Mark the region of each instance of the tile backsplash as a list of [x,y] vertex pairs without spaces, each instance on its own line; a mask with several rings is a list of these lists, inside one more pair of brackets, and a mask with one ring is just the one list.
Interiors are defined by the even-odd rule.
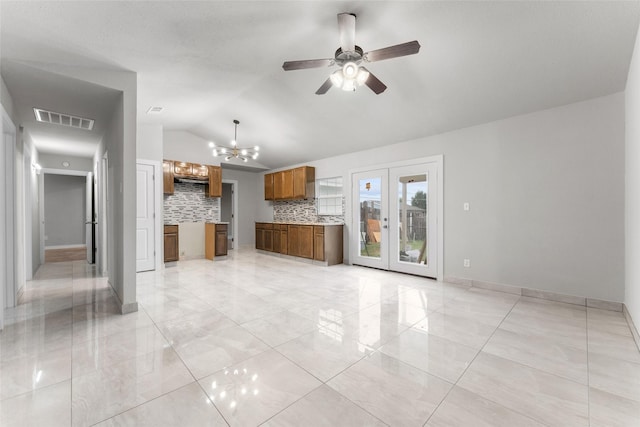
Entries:
[[205,197],[205,185],[200,184],[182,183],[174,183],[174,194],[170,195],[164,194],[164,224],[170,224],[196,222],[219,222],[221,214],[220,211],[220,198],[215,198]]
[[[344,223],[344,215],[317,215],[316,202],[314,198],[307,200],[279,201],[273,201],[273,210],[274,216],[273,220],[276,222],[301,222],[324,223]],[[344,196],[342,201],[344,213]]]

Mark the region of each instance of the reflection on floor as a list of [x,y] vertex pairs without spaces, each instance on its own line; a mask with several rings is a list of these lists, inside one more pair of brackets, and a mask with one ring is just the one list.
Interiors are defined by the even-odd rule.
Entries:
[[168,425],[299,426],[423,425],[432,426],[554,426],[636,425],[640,417],[640,356],[622,314],[488,291],[458,287],[416,277],[344,265],[324,267],[258,254],[249,250],[236,250],[225,262],[185,261],[172,268],[138,275],[139,311],[121,317],[107,282],[82,261],[44,265],[22,295],[20,307],[5,311],[6,328],[0,335],[0,426]]

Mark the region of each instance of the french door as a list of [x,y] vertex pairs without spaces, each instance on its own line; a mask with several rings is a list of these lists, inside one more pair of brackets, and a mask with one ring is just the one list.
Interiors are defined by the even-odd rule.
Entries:
[[352,236],[352,263],[360,265],[436,278],[438,274],[438,164],[434,162],[392,167],[361,172],[352,174],[353,208],[353,219],[352,230],[357,230]]

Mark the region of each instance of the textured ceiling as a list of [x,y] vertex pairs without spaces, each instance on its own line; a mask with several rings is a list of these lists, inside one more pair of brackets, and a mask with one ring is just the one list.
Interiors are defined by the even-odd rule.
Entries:
[[[261,145],[261,163],[269,167],[278,167],[403,141],[618,92],[624,89],[640,11],[639,2],[454,2],[411,1],[351,2],[262,1],[202,2],[12,2],[3,0],[0,4],[2,73],[14,98],[37,97],[37,93],[29,94],[31,76],[4,65],[28,61],[49,62],[80,66],[130,70],[138,73],[138,122],[162,124],[166,129],[187,130],[207,140],[226,143],[233,137],[233,118],[241,121],[237,136],[241,145]],[[283,72],[282,61],[331,57],[338,46],[337,12],[357,13],[356,43],[366,51],[417,39],[423,47],[417,55],[369,64],[368,68],[389,87],[379,96],[364,87],[351,94],[333,89],[321,97],[314,94],[332,69],[318,69]],[[150,106],[163,106],[165,111],[156,117],[145,114]],[[113,95],[105,92],[106,103],[113,102]]]

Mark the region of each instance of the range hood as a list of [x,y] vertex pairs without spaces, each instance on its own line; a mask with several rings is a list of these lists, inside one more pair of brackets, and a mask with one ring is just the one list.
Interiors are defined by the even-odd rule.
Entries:
[[207,177],[197,178],[199,177],[175,177],[174,181],[178,183],[182,183],[201,184],[208,184],[209,182],[209,178]]

